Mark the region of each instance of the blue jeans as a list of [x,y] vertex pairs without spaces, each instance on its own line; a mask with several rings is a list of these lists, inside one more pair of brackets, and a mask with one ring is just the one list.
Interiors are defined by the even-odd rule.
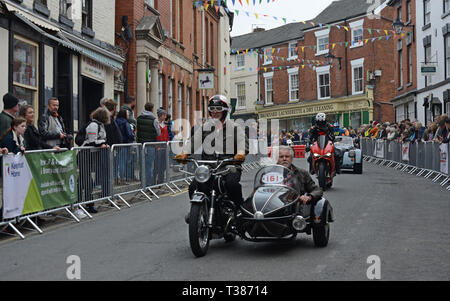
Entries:
[[155,168],[156,172],[155,176],[156,180],[155,184],[160,184],[165,183],[165,174],[167,167],[167,152],[166,154],[167,147],[165,146],[158,146],[156,152],[156,157]]

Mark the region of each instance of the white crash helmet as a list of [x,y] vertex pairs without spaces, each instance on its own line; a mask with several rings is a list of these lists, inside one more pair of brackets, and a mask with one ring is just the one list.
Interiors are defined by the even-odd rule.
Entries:
[[326,120],[326,114],[324,113],[318,113],[315,118],[316,122],[325,122]]

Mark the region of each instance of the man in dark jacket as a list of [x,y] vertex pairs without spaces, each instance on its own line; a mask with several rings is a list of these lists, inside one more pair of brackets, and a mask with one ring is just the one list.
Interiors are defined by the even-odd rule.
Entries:
[[38,122],[38,126],[39,132],[42,138],[45,142],[53,147],[57,146],[62,148],[66,147],[70,148],[70,146],[73,136],[69,134],[66,130],[62,117],[58,115],[59,105],[59,100],[54,97],[49,99],[46,113],[41,116]]
[[135,118],[134,117],[134,109],[136,105],[136,101],[134,97],[131,96],[126,99],[124,105],[120,108],[126,110],[129,112],[129,116],[128,121],[132,126],[134,128],[137,124],[137,122]]
[[277,165],[281,165],[293,171],[294,175],[297,177],[300,187],[297,188],[297,191],[304,194],[299,199],[304,203],[310,202],[314,205],[321,199],[323,195],[323,191],[320,187],[316,185],[314,181],[306,170],[300,169],[292,164],[294,153],[292,148],[285,146],[280,146],[279,148],[278,161]]
[[4,110],[1,112],[0,117],[0,138],[9,128],[10,130],[12,120],[14,119],[16,115],[19,110],[19,106],[18,104],[19,100],[13,95],[8,93],[3,96]]
[[[153,113],[154,105],[151,103],[146,103],[144,107],[144,111],[142,113],[137,119],[137,143],[141,143],[143,144],[151,142],[157,142],[157,137],[161,134],[160,130],[159,121]],[[150,145],[145,148],[144,153],[146,154],[145,158],[146,174],[146,187],[154,185],[154,178],[153,174],[156,152],[156,144]],[[163,119],[161,122],[165,121]]]

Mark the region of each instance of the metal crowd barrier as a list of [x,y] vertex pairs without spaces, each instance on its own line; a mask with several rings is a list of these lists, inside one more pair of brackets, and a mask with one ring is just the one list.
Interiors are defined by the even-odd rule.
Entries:
[[[157,142],[141,144],[134,143],[114,145],[110,148],[86,147],[72,147],[76,157],[76,170],[78,199],[73,204],[5,220],[1,215],[0,224],[0,233],[11,235],[16,235],[23,239],[25,238],[20,229],[35,230],[39,233],[43,233],[33,218],[48,215],[54,217],[70,219],[80,223],[80,218],[74,212],[79,209],[89,218],[93,218],[91,214],[86,210],[85,206],[96,203],[102,203],[121,211],[120,206],[114,201],[118,199],[128,207],[131,207],[130,203],[122,196],[133,193],[142,193],[149,201],[153,200],[147,192],[159,199],[162,193],[168,192],[174,194],[182,191],[182,184],[190,185],[193,177],[180,172],[180,168],[192,172],[196,171],[192,163],[182,166],[173,160],[175,147],[183,147],[183,141],[173,141],[171,142]],[[244,173],[261,167],[259,155],[249,154],[242,166]],[[3,170],[0,174],[0,213],[2,209],[3,193]],[[53,149],[36,151],[27,151],[25,155],[33,153],[57,152]],[[4,232],[9,226],[15,234]],[[60,211],[66,215],[56,215]],[[26,228],[27,224],[31,225],[32,229]],[[67,148],[60,151],[68,151]]]
[[[440,180],[440,185],[443,187],[450,182],[450,161],[448,157],[450,153],[450,147],[447,143],[447,158],[441,158],[440,144],[436,142],[423,142],[409,143],[407,160],[403,160],[403,147],[401,142],[382,140],[384,147],[384,155],[380,157],[379,153],[376,150],[376,139],[361,138],[361,149],[363,153],[365,161],[383,166],[391,167],[413,175],[422,176],[436,183]],[[447,164],[447,173],[441,171],[441,160],[446,160]],[[450,190],[450,185],[445,189]]]

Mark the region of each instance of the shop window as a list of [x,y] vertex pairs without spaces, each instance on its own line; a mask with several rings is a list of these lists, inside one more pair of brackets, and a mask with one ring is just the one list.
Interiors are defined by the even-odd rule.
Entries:
[[38,45],[32,42],[14,35],[13,49],[14,47],[13,56],[13,93],[21,102],[25,102],[33,107],[37,108],[38,76]]
[[353,129],[357,129],[361,127],[362,123],[361,122],[361,112],[354,112],[350,114],[350,124]]

